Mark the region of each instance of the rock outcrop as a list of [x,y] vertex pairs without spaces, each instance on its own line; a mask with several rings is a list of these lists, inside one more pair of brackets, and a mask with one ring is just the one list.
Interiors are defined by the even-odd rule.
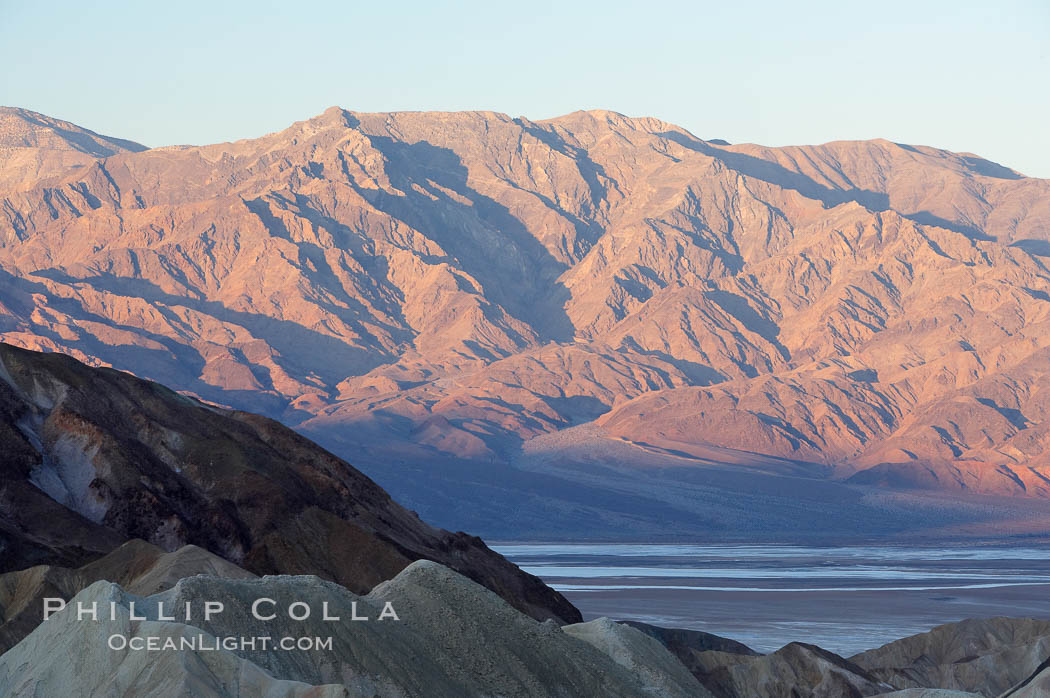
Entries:
[[1050,694],[1050,657],[1034,671],[1032,675],[1003,694],[1002,698],[1039,698]]
[[854,656],[849,659],[876,676],[900,688],[934,688],[960,690],[995,697],[1036,673],[1038,668],[1050,655],[1050,621],[1004,618],[974,619],[939,626],[928,632],[902,639]]
[[169,589],[184,577],[202,574],[234,579],[256,576],[211,553],[191,544],[168,554],[160,548],[140,540],[131,540],[103,557],[77,569],[49,566],[37,566],[14,572],[0,574],[0,655],[34,630],[44,616],[43,598],[60,598],[67,601],[96,581],[104,580],[116,583],[130,593],[145,596]]
[[567,634],[588,643],[604,653],[639,679],[647,693],[657,696],[681,694],[703,696],[711,695],[699,687],[696,680],[682,663],[658,640],[635,628],[615,622],[607,618],[600,618],[589,622],[564,626],[562,630]]
[[[216,649],[218,640],[197,628],[183,623],[132,620],[127,604],[131,598],[117,586],[98,581],[75,598],[86,605],[96,603],[107,612],[112,602],[116,613],[101,622],[79,621],[73,605],[54,615],[14,648],[0,656],[0,695],[29,696],[122,695],[162,698],[231,698],[235,696],[264,696],[276,698],[349,698],[350,692],[343,686],[313,686],[300,682],[276,679],[253,663],[223,649]],[[194,643],[192,649],[153,652],[111,649],[107,642],[116,634],[131,643],[157,637],[158,647],[169,641],[181,648],[183,642]]]
[[[711,666],[704,683],[713,694],[730,698],[753,698],[759,696],[798,696],[802,698],[839,698],[843,696],[873,696],[892,691],[898,687],[881,680],[854,663],[816,646],[794,642],[771,654],[757,657],[722,653],[722,667]],[[716,660],[715,653],[710,654],[707,661]]]
[[563,597],[486,547],[480,539],[431,527],[393,501],[386,492],[354,468],[289,429],[263,417],[211,407],[154,384],[114,370],[90,368],[66,356],[32,352],[0,344],[0,536],[0,573],[46,563],[74,567],[95,559],[127,539],[139,538],[171,551],[188,544],[200,546],[254,573],[311,573],[331,579],[361,594],[418,559],[436,559],[497,592],[518,608],[541,619],[580,621],[579,612]]
[[702,685],[718,687],[719,680],[714,674],[721,674],[724,667],[737,661],[743,662],[750,657],[762,656],[742,643],[705,632],[661,627],[634,621],[621,621],[622,624],[638,630],[655,639],[665,646],[692,674]]
[[[96,600],[108,615],[109,601],[117,604],[117,620],[77,621],[73,604],[56,614],[0,659],[0,695],[35,689],[37,695],[69,695],[72,686],[88,694],[107,692],[138,696],[229,695],[310,695],[304,685],[319,686],[317,695],[350,695],[451,697],[474,695],[522,696],[705,696],[706,692],[665,648],[637,631],[613,624],[575,626],[583,641],[549,621],[541,623],[518,612],[493,593],[435,562],[418,561],[364,597],[318,578],[282,576],[235,580],[204,576],[185,578],[168,591],[143,598],[129,594],[116,585],[98,581],[74,599],[86,605]],[[157,652],[113,651],[106,646],[114,634],[126,637],[192,638],[203,635],[205,645],[220,637],[331,638],[331,645],[291,651],[265,650],[261,643],[215,652],[161,650]],[[276,618],[261,621],[250,613],[251,604],[258,598],[272,599]],[[286,610],[294,603],[303,603],[313,610],[307,619],[292,620]],[[224,604],[223,612],[204,620],[201,609],[205,600]],[[56,650],[73,659],[68,662],[49,662],[40,658]],[[145,620],[131,620],[131,603]],[[187,604],[198,613],[185,621]],[[380,619],[389,607],[398,617]],[[161,620],[160,612],[180,620]]]

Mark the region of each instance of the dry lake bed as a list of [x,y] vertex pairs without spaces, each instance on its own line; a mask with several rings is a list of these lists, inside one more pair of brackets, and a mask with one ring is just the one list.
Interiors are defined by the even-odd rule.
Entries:
[[816,547],[780,546],[504,543],[492,547],[566,595],[590,619],[602,616],[705,631],[736,639],[759,651],[770,652],[792,641],[808,642],[847,656],[941,624],[976,617],[1010,616],[1050,619],[1050,548],[977,546],[943,547]]

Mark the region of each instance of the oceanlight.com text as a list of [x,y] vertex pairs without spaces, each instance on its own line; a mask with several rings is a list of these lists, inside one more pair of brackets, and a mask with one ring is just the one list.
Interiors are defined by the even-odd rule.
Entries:
[[172,651],[257,651],[264,652],[272,650],[293,651],[331,651],[333,647],[333,637],[293,637],[289,636],[276,638],[269,636],[241,637],[232,636],[218,637],[202,634],[191,636],[127,636],[120,634],[115,634],[108,637],[107,644],[110,649],[116,651],[145,651],[149,652]]

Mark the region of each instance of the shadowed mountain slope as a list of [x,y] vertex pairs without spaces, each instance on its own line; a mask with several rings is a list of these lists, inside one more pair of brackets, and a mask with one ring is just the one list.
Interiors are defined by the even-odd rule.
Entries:
[[0,344],[0,553],[0,573],[45,564],[79,567],[131,538],[140,538],[171,552],[192,543],[255,573],[308,573],[325,577],[361,594],[420,558],[439,560],[500,594],[517,608],[540,619],[580,620],[579,612],[560,595],[486,547],[479,538],[430,527],[357,470],[296,433],[262,416],[211,407],[129,374],[85,366],[65,355],[36,353]]
[[255,576],[225,560],[196,546],[189,545],[169,553],[158,547],[134,538],[103,557],[76,569],[56,566],[40,565],[0,575],[0,655],[19,642],[39,624],[44,616],[44,598],[61,598],[67,601],[96,581],[105,580],[119,584],[130,593],[146,596],[169,589],[182,578],[204,574],[234,579],[251,578]]
[[[880,489],[948,495],[1047,499],[1050,489],[1047,370],[1050,353],[1050,185],[975,156],[878,140],[788,148],[710,144],[667,122],[592,110],[540,122],[488,112],[362,114],[334,108],[273,135],[233,143],[104,154],[82,167],[0,185],[0,339],[22,346],[67,352],[85,361],[127,370],[217,403],[263,411],[356,462],[405,501],[442,521],[508,536],[571,524],[574,506],[594,507],[592,530],[629,531],[622,494],[610,481],[547,448],[542,465],[557,486],[536,478],[535,450],[566,430],[588,424],[590,449],[622,454],[607,466],[663,488],[639,462],[654,460],[678,485],[732,473],[742,490],[769,487],[770,477],[791,478],[787,490],[833,480],[834,500]],[[1005,515],[1010,531],[1050,531],[1042,505]],[[527,517],[532,490],[558,493],[557,512]],[[693,533],[703,528],[694,512],[682,512],[678,526]]]

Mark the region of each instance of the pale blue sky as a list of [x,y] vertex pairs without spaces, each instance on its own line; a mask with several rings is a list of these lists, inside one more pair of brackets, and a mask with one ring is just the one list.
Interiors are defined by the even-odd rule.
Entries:
[[700,137],[780,145],[878,137],[974,152],[1034,176],[1050,177],[1050,0],[826,2],[727,1],[557,2],[522,0],[515,2],[221,2],[40,2],[0,0],[0,104],[27,107],[108,134],[156,145],[211,142],[263,135],[336,105],[360,111],[489,109],[541,119],[584,108],[606,108],[635,116],[650,115],[681,125]]

